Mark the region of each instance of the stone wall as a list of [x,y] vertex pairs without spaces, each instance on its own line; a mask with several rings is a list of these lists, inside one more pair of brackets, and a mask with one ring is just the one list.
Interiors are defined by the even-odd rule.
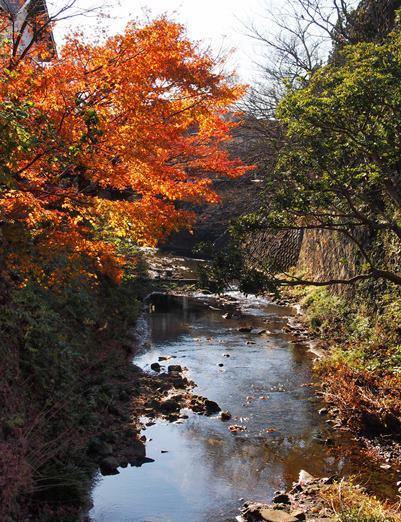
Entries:
[[[352,242],[340,233],[322,230],[308,230],[304,232],[303,240],[296,265],[297,269],[305,274],[305,277],[315,280],[340,279],[348,279],[352,277],[356,274],[356,266],[360,258],[358,250]],[[344,285],[336,285],[333,288],[336,293],[340,293],[349,292],[350,288]]]
[[[243,244],[244,253],[249,267],[261,270],[270,268],[274,270],[285,271],[294,267],[307,279],[320,281],[331,279],[348,279],[356,274],[360,255],[357,249],[350,240],[338,233],[321,230],[291,231],[284,231],[276,232],[268,230],[252,234]],[[343,294],[352,292],[348,285],[334,285],[332,288],[335,293]]]
[[243,246],[248,266],[254,268],[261,270],[268,268],[275,270],[285,271],[297,264],[302,244],[303,233],[299,231],[282,231],[276,232],[269,230],[262,231],[253,233],[248,239],[244,240]]

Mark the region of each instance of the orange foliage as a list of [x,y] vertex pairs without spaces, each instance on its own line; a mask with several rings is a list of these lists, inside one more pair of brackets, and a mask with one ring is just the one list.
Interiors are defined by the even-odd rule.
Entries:
[[111,37],[102,44],[87,43],[80,34],[70,38],[56,59],[46,66],[28,58],[11,61],[6,43],[2,48],[0,80],[0,122],[10,138],[7,146],[0,145],[0,215],[3,243],[10,246],[11,262],[29,265],[29,247],[17,252],[12,243],[30,244],[45,257],[62,250],[71,266],[76,255],[83,254],[94,260],[93,274],[99,271],[118,280],[121,276],[121,262],[117,260],[112,246],[99,239],[99,230],[106,226],[118,237],[129,237],[139,244],[154,245],[167,234],[191,223],[192,214],[176,206],[177,201],[217,203],[218,198],[211,187],[211,178],[218,176],[240,177],[247,169],[239,160],[230,159],[224,145],[230,138],[230,130],[235,124],[227,115],[231,107],[244,91],[216,69],[223,66],[187,38],[183,27],[163,17],[145,26],[131,22],[123,34]]

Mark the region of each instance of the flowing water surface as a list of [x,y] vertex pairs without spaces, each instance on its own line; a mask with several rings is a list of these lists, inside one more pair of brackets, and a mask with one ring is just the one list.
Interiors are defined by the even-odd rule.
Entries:
[[[218,416],[206,417],[187,412],[190,418],[173,423],[158,421],[143,432],[147,438],[147,456],[156,460],[139,468],[132,467],[121,469],[119,475],[100,478],[93,492],[93,508],[89,514],[93,522],[213,522],[234,521],[244,500],[270,500],[276,490],[285,489],[297,478],[301,468],[316,476],[362,474],[363,482],[373,485],[377,492],[386,492],[393,479],[385,472],[359,455],[358,447],[345,432],[332,433],[325,417],[318,415],[319,405],[310,386],[312,356],[306,344],[298,344],[284,330],[289,317],[296,313],[293,309],[272,304],[265,300],[237,295],[242,311],[241,319],[223,319],[223,311],[213,309],[204,298],[195,299],[182,298],[182,305],[149,314],[149,346],[133,362],[146,369],[161,356],[174,356],[173,363],[188,367],[188,376],[198,384],[194,392],[217,402],[225,410],[229,410],[234,418],[228,422],[222,422]],[[237,328],[243,324],[266,329],[272,334],[240,333]],[[230,424],[243,425],[247,430],[234,434],[228,430]]]

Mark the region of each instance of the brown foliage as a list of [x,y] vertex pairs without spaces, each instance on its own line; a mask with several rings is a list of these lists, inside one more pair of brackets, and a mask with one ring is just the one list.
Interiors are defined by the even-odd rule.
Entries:
[[323,388],[326,400],[330,403],[334,403],[339,410],[340,416],[352,430],[369,434],[374,434],[392,432],[401,432],[401,379],[399,375],[382,371],[371,371],[352,368],[344,362],[338,362],[333,365],[320,365],[318,371],[324,382]]

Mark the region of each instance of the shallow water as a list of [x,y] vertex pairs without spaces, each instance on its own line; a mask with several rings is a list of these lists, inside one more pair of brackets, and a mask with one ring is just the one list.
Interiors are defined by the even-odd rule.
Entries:
[[[312,356],[305,345],[297,344],[282,330],[295,310],[270,304],[263,299],[245,298],[239,295],[243,314],[241,319],[223,319],[223,311],[211,309],[207,302],[195,302],[185,298],[182,307],[170,307],[169,311],[157,311],[149,315],[149,347],[133,362],[146,369],[162,355],[174,356],[172,363],[188,367],[188,376],[198,384],[195,392],[217,402],[223,409],[231,412],[233,419],[227,423],[216,417],[204,417],[188,412],[189,419],[177,423],[159,422],[143,431],[147,438],[147,455],[156,461],[139,468],[120,469],[120,475],[100,478],[93,492],[94,506],[90,513],[92,522],[212,522],[234,521],[244,499],[269,501],[276,490],[285,489],[297,478],[301,468],[319,477],[360,473],[365,484],[369,484],[379,493],[386,493],[395,480],[390,475],[360,456],[358,447],[345,432],[335,434],[331,432],[324,418],[318,414],[319,405],[310,386]],[[266,328],[271,334],[240,333],[237,328],[243,324]],[[234,434],[227,429],[230,424],[246,426],[246,431]],[[333,446],[324,445],[323,439],[332,438]]]

